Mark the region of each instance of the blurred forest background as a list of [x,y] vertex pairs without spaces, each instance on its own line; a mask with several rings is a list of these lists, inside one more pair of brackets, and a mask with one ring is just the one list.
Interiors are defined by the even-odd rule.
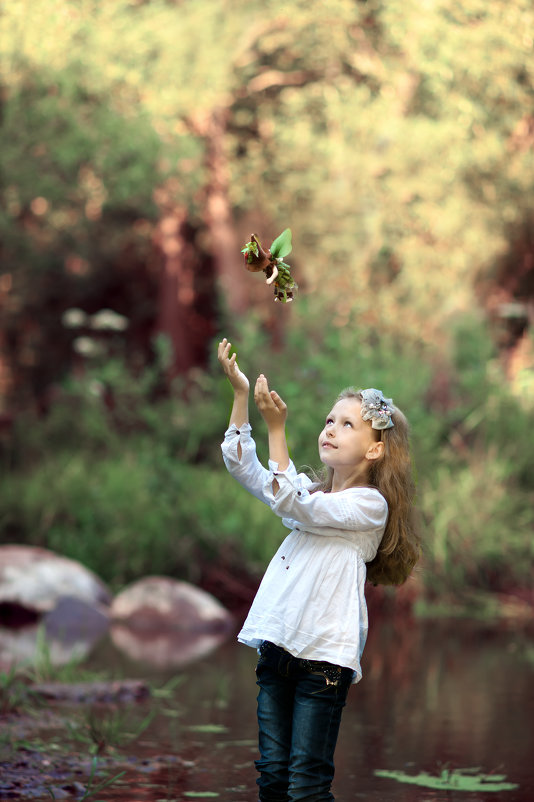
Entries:
[[[347,384],[383,387],[411,420],[426,552],[417,587],[428,600],[468,598],[487,592],[532,597],[534,437],[534,11],[531,0],[4,0],[1,7],[0,410],[0,541],[40,545],[84,562],[115,589],[144,574],[164,573],[201,583],[210,570],[223,572],[227,583],[260,573],[285,531],[270,512],[234,484],[223,468],[219,449],[232,397],[214,359],[216,339],[227,335],[237,347],[241,367],[253,378],[262,370],[289,404],[289,443],[297,465],[317,466],[316,437],[336,393]],[[240,250],[254,231],[266,246],[288,225],[293,233],[292,269],[300,289],[292,305],[276,304],[262,277],[245,272]]]

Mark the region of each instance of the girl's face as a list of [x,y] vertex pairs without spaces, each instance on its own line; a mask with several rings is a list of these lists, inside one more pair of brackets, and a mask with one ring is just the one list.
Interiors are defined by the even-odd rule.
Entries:
[[377,435],[369,423],[361,418],[361,403],[359,399],[351,397],[338,401],[327,416],[325,426],[318,438],[320,460],[327,466],[337,471],[349,472],[353,469],[361,469],[365,462],[367,466],[367,460],[375,458],[381,453],[382,444],[377,441]]

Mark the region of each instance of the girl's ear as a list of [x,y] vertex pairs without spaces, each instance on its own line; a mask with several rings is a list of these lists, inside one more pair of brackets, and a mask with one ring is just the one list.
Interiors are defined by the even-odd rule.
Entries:
[[378,459],[382,457],[384,453],[384,443],[381,441],[376,441],[369,447],[365,457],[369,460],[374,460]]

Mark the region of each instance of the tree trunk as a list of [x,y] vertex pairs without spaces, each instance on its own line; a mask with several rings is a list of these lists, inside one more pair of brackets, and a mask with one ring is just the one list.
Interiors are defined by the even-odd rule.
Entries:
[[207,259],[202,262],[194,243],[194,231],[188,222],[186,209],[167,204],[157,228],[156,243],[162,259],[158,308],[157,330],[170,338],[174,353],[174,360],[170,370],[170,377],[187,374],[193,367],[206,365],[207,346],[214,332],[213,320],[215,303],[212,271]]
[[248,301],[243,279],[243,260],[240,255],[240,247],[236,236],[229,193],[230,173],[225,145],[227,121],[231,109],[216,109],[201,119],[197,118],[191,122],[193,129],[203,137],[205,145],[205,165],[208,179],[205,191],[204,216],[209,235],[209,246],[213,259],[218,283],[229,314],[240,314],[248,308]]

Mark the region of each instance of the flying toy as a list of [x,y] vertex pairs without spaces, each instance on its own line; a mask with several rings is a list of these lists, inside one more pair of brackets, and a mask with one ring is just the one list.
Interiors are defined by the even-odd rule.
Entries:
[[266,284],[274,286],[274,300],[285,303],[293,301],[293,292],[299,288],[291,274],[291,267],[282,260],[292,252],[292,240],[291,229],[287,228],[273,241],[269,250],[265,251],[256,235],[252,234],[250,239],[241,251],[244,255],[246,269],[252,272],[264,272],[266,276]]

